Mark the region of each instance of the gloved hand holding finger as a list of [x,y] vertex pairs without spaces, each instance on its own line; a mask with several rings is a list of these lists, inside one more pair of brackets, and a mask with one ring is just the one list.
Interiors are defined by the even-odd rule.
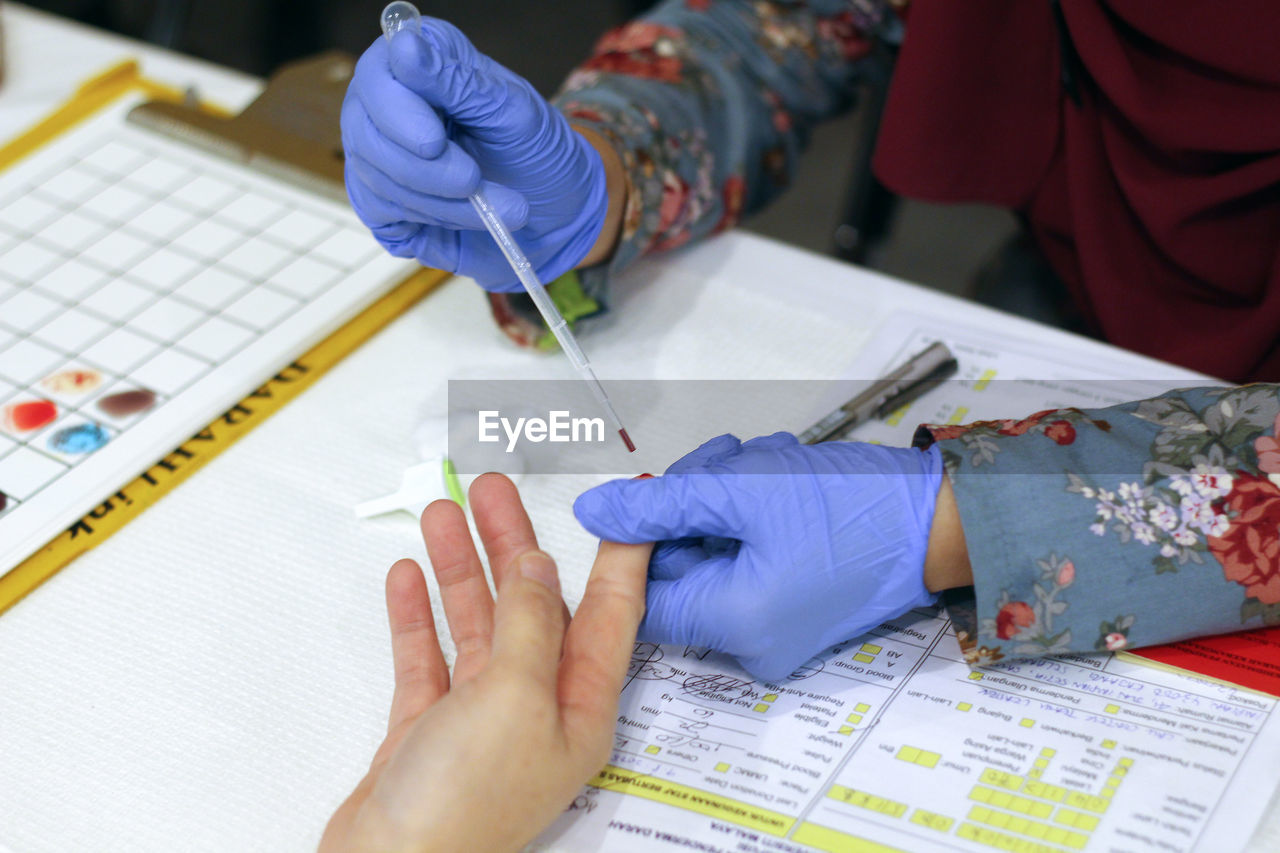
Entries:
[[623,542],[659,541],[651,560],[646,612],[639,636],[646,641],[704,644],[732,655],[751,673],[772,682],[786,677],[808,658],[907,610],[936,601],[924,584],[923,569],[942,472],[941,453],[855,443],[831,442],[813,446],[800,445],[792,435],[781,433],[740,444],[731,436],[720,436],[696,451],[700,464],[682,460],[660,479],[609,481],[579,496],[573,510],[584,527],[604,540]]

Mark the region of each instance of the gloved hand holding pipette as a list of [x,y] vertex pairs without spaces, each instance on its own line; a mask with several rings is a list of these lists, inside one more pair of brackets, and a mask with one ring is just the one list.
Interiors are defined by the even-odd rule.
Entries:
[[545,283],[573,268],[588,254],[601,231],[609,202],[601,157],[527,81],[480,53],[461,32],[446,22],[424,16],[419,32],[409,28],[391,40],[378,38],[359,60],[341,113],[347,189],[356,213],[390,253],[473,278],[490,291],[519,291],[523,287],[467,197],[480,188],[518,241],[538,277]]
[[[380,22],[388,47],[378,40],[361,58],[344,102],[342,120],[348,193],[357,212],[389,251],[488,282],[491,289],[525,290],[579,376],[593,394],[629,452],[636,448],[563,316],[544,288],[544,282],[571,269],[590,252],[608,212],[608,193],[601,158],[523,80],[477,52],[457,30],[444,22],[421,18],[411,2],[396,0],[383,9]],[[532,147],[533,157],[514,150],[518,141]],[[374,116],[382,116],[388,137],[380,136]],[[581,185],[585,199],[563,191]],[[503,287],[508,274],[517,280],[514,288]],[[513,182],[524,194],[515,193],[502,181]],[[511,233],[523,223],[521,241]],[[397,78],[381,74],[384,64]],[[407,114],[407,123],[393,120]]]

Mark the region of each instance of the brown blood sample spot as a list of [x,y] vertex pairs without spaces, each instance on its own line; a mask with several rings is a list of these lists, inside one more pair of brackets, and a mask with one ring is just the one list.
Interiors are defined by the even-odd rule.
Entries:
[[135,389],[114,393],[103,397],[97,401],[98,408],[105,413],[114,417],[123,417],[144,411],[152,407],[156,401],[156,394],[152,391],[144,389]]

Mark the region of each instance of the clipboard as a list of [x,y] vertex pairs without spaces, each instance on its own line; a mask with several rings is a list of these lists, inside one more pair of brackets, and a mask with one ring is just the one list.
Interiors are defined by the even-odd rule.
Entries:
[[354,69],[354,57],[339,51],[332,51],[285,65],[269,78],[265,91],[239,114],[233,116],[210,111],[190,97],[177,102],[171,98],[158,98],[133,108],[128,120],[202,149],[214,155],[231,159],[300,187],[346,203],[346,193],[343,181],[343,156],[339,122],[342,99]]
[[[126,95],[140,93],[151,99],[130,111],[129,121],[328,198],[344,198],[337,114],[354,63],[346,54],[330,53],[286,66],[269,80],[263,94],[238,115],[198,101],[194,94],[145,78],[134,61],[119,64],[90,79],[64,104],[22,135],[0,146],[0,172],[11,168]],[[313,347],[283,366],[271,378],[113,492],[58,535],[0,577],[0,615],[77,557],[113,534],[221,452],[319,379],[326,371],[447,279],[448,272],[424,268],[410,274]]]

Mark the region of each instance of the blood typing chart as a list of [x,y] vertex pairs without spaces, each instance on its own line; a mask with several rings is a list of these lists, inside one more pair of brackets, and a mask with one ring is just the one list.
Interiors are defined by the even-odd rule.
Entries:
[[0,575],[338,326],[414,268],[385,254],[345,205],[306,193],[127,124],[124,115],[135,102],[126,98],[0,173]]
[[918,610],[813,659],[782,684],[757,681],[723,656],[695,647],[636,644],[622,696],[611,759],[534,849],[623,851],[696,850],[712,853],[779,851],[1009,851],[1039,853],[1085,850],[1236,851],[1244,846],[1276,786],[1274,768],[1280,756],[1280,726],[1273,697],[1108,655],[1071,656],[1014,662],[982,671],[967,667],[944,611]]

